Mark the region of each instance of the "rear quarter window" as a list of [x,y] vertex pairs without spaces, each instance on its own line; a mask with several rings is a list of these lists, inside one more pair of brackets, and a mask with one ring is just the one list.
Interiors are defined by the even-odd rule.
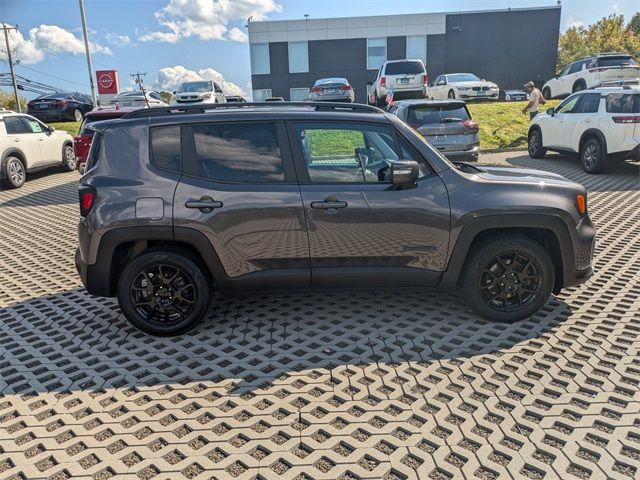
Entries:
[[153,165],[163,169],[175,172],[180,172],[182,168],[181,151],[181,131],[180,126],[175,125],[173,126],[164,126],[151,128],[150,132],[151,140],[151,162]]
[[640,113],[640,94],[624,93],[612,93],[607,95],[606,100],[606,111],[610,113]]

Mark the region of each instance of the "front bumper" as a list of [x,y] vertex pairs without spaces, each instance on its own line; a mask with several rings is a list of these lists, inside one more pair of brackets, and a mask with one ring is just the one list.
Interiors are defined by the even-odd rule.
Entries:
[[467,99],[471,100],[472,99],[483,100],[487,99],[496,100],[499,98],[499,91],[489,91],[483,95],[479,95],[478,92],[473,91],[469,92],[457,92],[456,96],[460,99]]

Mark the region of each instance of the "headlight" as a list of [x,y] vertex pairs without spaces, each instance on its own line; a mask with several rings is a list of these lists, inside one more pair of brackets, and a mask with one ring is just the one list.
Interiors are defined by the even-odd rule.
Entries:
[[470,90],[470,87],[457,87],[456,86],[457,90],[462,91],[466,91]]
[[499,90],[499,87],[497,85],[493,85],[489,88],[492,90]]

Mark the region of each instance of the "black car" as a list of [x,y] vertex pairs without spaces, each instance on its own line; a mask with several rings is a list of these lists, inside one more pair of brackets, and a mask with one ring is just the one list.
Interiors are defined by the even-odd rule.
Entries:
[[93,104],[91,98],[87,95],[76,92],[63,92],[43,95],[33,100],[28,103],[28,114],[37,118],[45,122],[58,121],[72,121],[81,122],[85,114],[93,109]]
[[221,301],[211,293],[322,289],[330,295],[344,288],[392,290],[401,296],[404,288],[457,287],[473,310],[489,320],[509,322],[531,317],[546,304],[551,293],[584,282],[591,275],[595,229],[589,218],[585,188],[556,174],[524,169],[452,164],[403,121],[376,108],[357,104],[283,102],[156,107],[133,111],[119,119],[95,123],[93,140],[85,173],[80,182],[79,199],[81,214],[76,266],[90,295],[117,296],[125,317],[138,328],[155,335],[173,335],[188,330],[206,315],[212,301]]

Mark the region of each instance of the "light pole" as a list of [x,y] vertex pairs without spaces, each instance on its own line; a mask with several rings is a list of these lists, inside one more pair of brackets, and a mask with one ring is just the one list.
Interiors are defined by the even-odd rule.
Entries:
[[96,108],[97,102],[94,80],[93,75],[93,70],[89,46],[88,34],[87,30],[85,13],[83,0],[79,0],[80,11],[81,17],[84,40],[85,47],[87,60],[87,64],[89,76],[91,92],[93,107]]
[[17,84],[14,69],[14,63],[13,65],[11,50],[9,42],[8,33],[9,30],[16,30],[17,32],[17,27],[7,27],[7,25],[3,23],[3,27],[5,39],[7,55],[7,59],[9,64],[10,70],[13,86],[16,104],[16,107],[19,113],[21,113],[21,107],[19,99]]

